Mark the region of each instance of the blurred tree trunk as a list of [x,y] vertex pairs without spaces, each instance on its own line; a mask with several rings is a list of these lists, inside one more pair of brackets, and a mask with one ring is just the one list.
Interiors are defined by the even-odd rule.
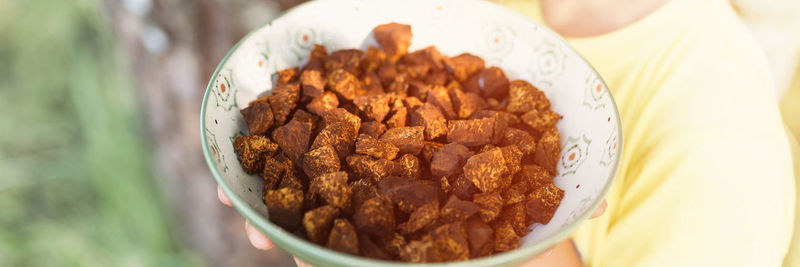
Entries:
[[227,0],[105,0],[106,11],[114,25],[117,42],[138,90],[148,137],[152,140],[153,156],[160,187],[175,212],[184,243],[201,253],[212,266],[293,266],[293,261],[286,253],[277,249],[269,252],[258,251],[251,247],[244,233],[244,221],[234,210],[219,203],[216,194],[216,186],[202,157],[199,132],[199,110],[206,84],[217,64],[232,46],[249,31],[265,23],[282,10],[298,4],[301,0]]

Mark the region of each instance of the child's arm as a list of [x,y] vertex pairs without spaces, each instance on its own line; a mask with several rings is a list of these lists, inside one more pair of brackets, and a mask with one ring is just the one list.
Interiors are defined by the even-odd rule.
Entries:
[[541,10],[545,23],[565,37],[584,37],[604,34],[624,27],[644,17],[668,1],[666,0],[608,0],[604,1],[586,0],[541,0]]

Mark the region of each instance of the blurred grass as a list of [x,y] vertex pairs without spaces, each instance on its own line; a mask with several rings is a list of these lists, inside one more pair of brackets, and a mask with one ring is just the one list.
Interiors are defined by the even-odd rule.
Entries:
[[45,0],[0,0],[0,266],[162,266],[199,265],[197,258],[182,246],[174,222],[160,196],[152,172],[146,144],[142,138],[140,120],[136,96],[122,69],[115,49],[110,27],[98,1],[88,0],[55,1]]

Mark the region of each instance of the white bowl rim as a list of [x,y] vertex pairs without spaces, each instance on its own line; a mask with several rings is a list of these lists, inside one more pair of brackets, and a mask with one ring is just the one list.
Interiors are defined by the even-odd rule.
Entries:
[[[330,260],[330,262],[355,266],[391,266],[396,267],[413,265],[438,266],[492,266],[513,263],[526,258],[525,255],[536,255],[555,245],[570,236],[599,206],[603,201],[618,173],[622,158],[622,154],[618,154],[610,176],[597,198],[593,202],[578,218],[538,243],[485,257],[455,262],[429,263],[408,263],[404,262],[376,260],[360,256],[342,253],[319,246],[286,231],[274,224],[257,212],[233,192],[222,177],[221,173],[215,168],[217,164],[212,157],[205,131],[206,106],[215,81],[222,68],[238,48],[256,32],[270,26],[272,22],[293,11],[314,1],[310,1],[296,6],[284,11],[266,23],[252,30],[238,41],[225,55],[216,68],[207,86],[201,105],[200,127],[201,143],[204,157],[214,179],[231,202],[236,210],[240,213],[254,226],[269,237],[278,247],[303,247],[308,249],[307,253]],[[558,34],[540,23],[522,15],[517,12],[487,1],[473,0],[466,0],[476,4],[493,5],[498,6],[508,11],[510,15],[517,16],[537,25],[559,39],[569,49],[575,52],[578,57],[591,68],[605,88],[609,88],[597,71],[585,58]],[[621,117],[614,97],[609,93],[616,121],[621,124]],[[622,127],[617,127],[619,151],[624,151],[624,141]]]

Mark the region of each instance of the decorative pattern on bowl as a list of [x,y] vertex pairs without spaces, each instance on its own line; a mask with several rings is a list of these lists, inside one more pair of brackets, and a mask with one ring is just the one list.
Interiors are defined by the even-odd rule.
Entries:
[[311,264],[341,266],[403,265],[403,263],[378,261],[339,253],[320,247],[287,233],[266,219],[269,213],[261,199],[262,181],[260,177],[243,173],[232,145],[233,139],[246,131],[246,126],[239,112],[249,102],[271,90],[273,72],[303,64],[314,44],[323,44],[331,51],[347,48],[364,48],[375,43],[369,33],[375,25],[393,21],[412,25],[413,35],[411,51],[433,45],[450,57],[467,51],[484,58],[488,64],[501,67],[511,79],[524,79],[539,87],[552,102],[552,109],[565,117],[557,124],[561,135],[562,149],[555,184],[565,191],[565,197],[548,225],[535,225],[532,232],[523,238],[521,247],[516,250],[470,261],[447,264],[492,266],[513,264],[526,260],[569,236],[602,200],[616,175],[622,144],[619,114],[607,87],[593,68],[560,37],[549,29],[514,12],[487,2],[473,0],[405,1],[377,0],[325,0],[306,3],[293,9],[244,37],[221,62],[208,85],[201,112],[201,133],[205,157],[215,179],[232,201],[236,209],[282,248]]

